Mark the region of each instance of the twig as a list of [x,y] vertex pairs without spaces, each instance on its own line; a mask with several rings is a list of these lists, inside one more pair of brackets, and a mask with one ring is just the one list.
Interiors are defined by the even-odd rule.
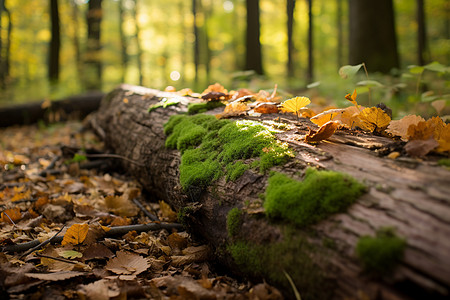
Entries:
[[[175,229],[179,230],[183,229],[183,225],[178,223],[150,223],[148,224],[142,224],[121,226],[113,227],[108,231],[106,232],[104,237],[114,237],[123,235],[131,231],[141,232],[154,231],[162,229],[171,230]],[[34,247],[40,246],[41,242],[36,239],[36,240],[14,245],[9,245],[2,247],[0,252],[19,252],[26,251]],[[55,237],[48,242],[59,243],[63,240],[63,236],[53,236]]]
[[41,257],[42,257],[55,260],[60,261],[67,263],[74,264],[79,264],[82,262],[77,261],[73,261],[68,259],[57,257],[55,257],[39,253],[36,253],[36,256]]
[[43,177],[48,175],[50,170],[53,169],[56,163],[60,158],[60,156],[55,156],[50,163],[45,169],[38,173],[38,175]]
[[113,158],[122,159],[131,163],[135,164],[139,166],[146,166],[136,161],[120,155],[114,154],[85,154],[86,157],[91,158],[89,157],[96,158]]
[[48,244],[53,241],[56,237],[65,227],[65,224],[57,233],[47,240],[44,241],[33,247],[26,252],[20,256],[20,259],[26,256],[36,250]]
[[143,212],[143,213],[153,221],[160,221],[158,217],[155,215],[149,212],[142,204],[137,198],[133,198],[132,200]]

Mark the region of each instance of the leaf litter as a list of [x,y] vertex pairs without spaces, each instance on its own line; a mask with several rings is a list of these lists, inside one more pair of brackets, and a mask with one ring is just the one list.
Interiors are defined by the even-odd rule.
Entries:
[[[98,163],[101,158],[87,159],[82,150],[102,149],[102,145],[90,131],[82,131],[82,124],[75,122],[46,127],[32,126],[13,127],[0,130],[0,209],[1,213],[0,226],[0,284],[2,297],[13,299],[59,298],[76,299],[148,298],[165,299],[268,299],[260,295],[270,295],[271,299],[282,299],[281,293],[265,283],[255,285],[235,279],[227,275],[219,275],[210,270],[214,259],[209,246],[198,242],[176,224],[176,213],[164,202],[146,203],[140,184],[116,172],[108,161]],[[144,224],[155,224],[157,230],[148,231]],[[97,160],[96,168],[85,168],[83,164],[88,164]],[[218,86],[212,86],[210,92],[225,92]],[[76,149],[76,153],[67,153],[67,149]],[[120,237],[110,233],[121,232]]]

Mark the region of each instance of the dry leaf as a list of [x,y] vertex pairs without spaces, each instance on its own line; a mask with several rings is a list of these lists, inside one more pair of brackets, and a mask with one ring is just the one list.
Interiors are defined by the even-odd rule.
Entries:
[[446,124],[444,128],[443,128],[439,137],[437,140],[439,144],[439,146],[436,150],[439,152],[449,152],[450,150],[450,124]]
[[138,214],[139,210],[133,202],[128,199],[125,195],[121,195],[123,196],[109,196],[105,197],[105,203],[109,210],[116,214],[123,216],[130,217],[135,216]]
[[148,260],[137,254],[127,252],[121,250],[116,253],[116,258],[110,259],[105,267],[108,270],[116,274],[137,275],[143,272],[149,268],[150,264]]
[[342,114],[346,109],[330,109],[316,115],[310,119],[311,121],[312,122],[319,126],[321,126],[330,121],[336,118]]
[[339,123],[335,121],[329,121],[320,127],[317,132],[310,129],[310,131],[304,138],[305,142],[310,143],[316,143],[326,139],[332,136],[335,132],[339,126]]
[[334,118],[334,120],[339,121],[343,124],[342,125],[347,127],[348,128],[352,129],[359,126],[360,122],[359,115],[361,111],[361,110],[365,108],[359,105],[357,106],[350,106],[346,108],[345,109],[342,113]]
[[63,245],[70,244],[77,245],[82,243],[85,239],[87,235],[89,229],[89,225],[87,224],[73,224],[66,232],[64,235],[63,240],[61,244]]
[[205,245],[204,245],[196,247],[192,246],[187,248],[182,251],[183,255],[181,256],[173,256],[171,257],[172,261],[172,265],[177,266],[188,264],[195,262],[202,262],[208,259],[210,251],[209,252],[209,247]]
[[210,92],[218,92],[226,94],[228,94],[227,88],[226,90],[221,84],[217,83],[216,83],[212,85],[209,85],[207,89],[205,89],[202,93],[202,95],[206,94]]
[[178,219],[177,215],[168,204],[163,201],[159,201],[160,208],[161,212],[163,218],[168,219],[166,220],[170,222],[174,222]]
[[9,224],[15,223],[19,221],[22,217],[22,215],[20,210],[17,206],[16,208],[7,209],[2,212],[1,214],[1,218],[2,222]]
[[114,256],[113,252],[108,248],[102,244],[98,243],[95,243],[88,247],[83,253],[83,259],[86,260],[99,259],[103,259],[110,258]]
[[426,155],[431,151],[439,146],[439,143],[435,140],[432,138],[427,139],[429,140],[412,140],[408,142],[405,146],[405,149],[407,153],[411,156],[416,157],[422,157]]
[[298,116],[300,109],[311,103],[310,99],[306,97],[297,97],[289,99],[282,103],[282,111],[286,112],[290,112],[295,114]]
[[356,106],[358,105],[356,101],[357,94],[356,89],[355,89],[351,95],[350,93],[345,96],[346,99]]
[[87,297],[87,299],[104,300],[108,300],[112,298],[116,297],[120,295],[120,289],[118,286],[116,281],[112,281],[104,279],[86,285],[82,285],[78,292]]
[[431,103],[431,104],[436,110],[437,114],[440,115],[440,114],[445,107],[446,105],[446,100],[436,100]]
[[423,120],[415,125],[411,125],[408,127],[407,136],[409,140],[427,140],[432,137],[436,140],[439,140],[441,134],[446,126],[443,121],[440,117],[434,117],[424,122]]
[[63,257],[67,259],[81,258],[83,255],[83,254],[77,251],[73,250],[68,250],[60,249],[56,252],[58,252],[59,256]]
[[409,126],[413,125],[417,125],[417,124],[422,121],[426,121],[422,117],[415,115],[408,115],[399,120],[395,120],[391,121],[386,131],[394,135],[399,136],[404,140],[408,140],[408,130]]
[[278,113],[278,107],[275,103],[267,102],[261,102],[263,103],[259,103],[254,109],[255,112],[265,114],[274,113]]
[[24,274],[28,277],[42,280],[55,281],[65,280],[71,278],[76,277],[87,274],[87,273],[83,272],[73,271],[58,271],[60,272],[46,273],[28,273]]
[[371,107],[363,109],[359,115],[361,122],[359,125],[362,129],[367,131],[374,132],[376,131],[379,132],[389,125],[391,119],[387,113],[383,109],[376,107]]

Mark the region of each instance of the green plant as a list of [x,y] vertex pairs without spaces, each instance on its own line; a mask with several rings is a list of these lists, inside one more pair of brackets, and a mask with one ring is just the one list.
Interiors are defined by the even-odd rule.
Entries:
[[240,227],[242,223],[242,215],[243,213],[239,208],[235,207],[230,210],[227,215],[227,228],[228,236],[231,238],[237,235],[239,231]]
[[365,270],[380,275],[388,274],[395,267],[402,257],[406,246],[406,241],[403,239],[396,236],[394,230],[388,227],[386,227],[378,230],[375,237],[369,236],[364,236],[359,239],[356,248],[356,254],[362,263]]
[[348,175],[332,171],[319,171],[316,169],[310,168],[306,170],[304,181],[300,182],[280,173],[275,173],[269,178],[264,207],[267,215],[272,218],[279,218],[287,220],[299,226],[305,226],[316,223],[332,214],[345,211],[356,199],[364,193],[366,189],[364,185],[360,183]]

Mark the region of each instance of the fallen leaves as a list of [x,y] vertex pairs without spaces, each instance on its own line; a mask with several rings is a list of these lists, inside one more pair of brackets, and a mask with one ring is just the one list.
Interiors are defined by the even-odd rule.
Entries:
[[104,268],[116,274],[133,275],[137,275],[143,272],[148,269],[150,265],[148,260],[139,255],[124,251],[121,250],[116,253],[116,257],[109,260]]
[[333,121],[329,121],[321,126],[318,130],[319,131],[313,131],[311,128],[309,133],[304,138],[305,142],[310,143],[317,143],[323,140],[327,139],[333,135],[338,128],[339,126],[339,122]]
[[296,97],[289,99],[282,103],[282,110],[286,112],[290,112],[296,114],[297,118],[299,115],[299,113],[302,108],[311,103],[310,99],[306,97]]
[[61,244],[63,245],[63,246],[68,244],[77,245],[82,243],[86,238],[89,229],[89,225],[87,224],[74,224],[65,232],[63,240]]
[[372,132],[379,132],[384,129],[388,126],[391,120],[390,116],[382,109],[378,107],[370,107],[362,110],[359,116],[361,121],[360,126],[365,130]]

